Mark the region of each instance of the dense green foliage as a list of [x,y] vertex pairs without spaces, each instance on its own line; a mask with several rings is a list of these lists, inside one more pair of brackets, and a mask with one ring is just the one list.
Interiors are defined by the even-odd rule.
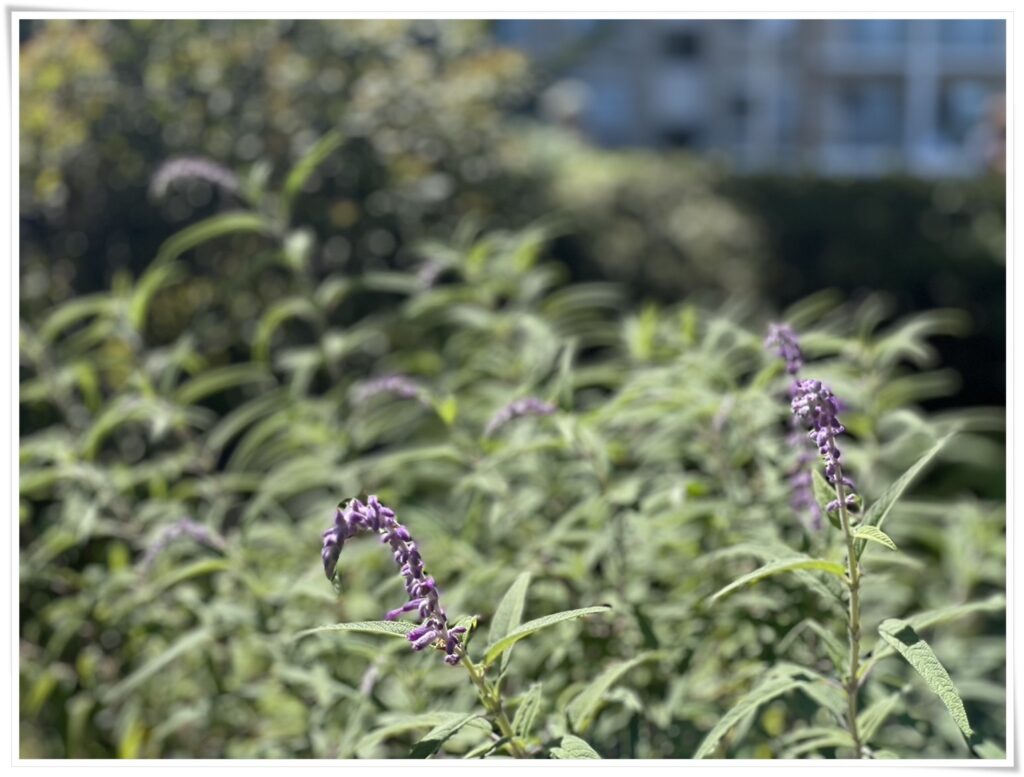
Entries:
[[[26,120],[23,132],[39,131],[22,167],[26,215],[51,223],[28,236],[24,259],[21,340],[20,744],[22,757],[478,757],[522,751],[539,758],[851,757],[842,690],[846,640],[843,533],[831,526],[809,532],[790,506],[787,374],[763,342],[766,321],[743,216],[714,191],[717,172],[681,158],[679,181],[628,154],[607,155],[551,133],[520,132],[488,110],[496,93],[476,79],[482,62],[512,63],[457,25],[441,26],[442,45],[422,47],[404,25],[257,25],[244,37],[221,25],[102,23],[47,27],[33,43],[84,49],[66,101],[22,95],[39,112],[81,105],[75,89],[101,100],[94,112],[69,108],[63,121]],[[844,460],[866,504],[856,541],[864,563],[859,735],[871,757],[996,757],[1005,743],[1005,509],[997,483],[1004,470],[1001,407],[924,412],[919,403],[955,390],[955,377],[937,365],[933,338],[962,331],[963,316],[943,308],[894,321],[875,296],[854,304],[819,292],[785,310],[809,357],[804,373],[825,380],[844,402]],[[47,175],[74,198],[87,194],[90,166],[120,160],[119,138],[142,150],[122,196],[141,200],[152,159],[201,146],[243,173],[244,190],[230,199],[197,182],[180,184],[158,206],[204,201],[183,230],[127,262],[85,248],[100,276],[121,270],[86,294],[73,276],[42,279],[71,235],[132,228],[145,203],[82,214],[71,202],[48,201]],[[417,653],[378,621],[405,598],[389,552],[370,537],[346,544],[333,588],[320,566],[320,537],[341,498],[377,493],[414,534],[452,620],[476,619],[468,654],[495,679],[516,743],[496,737],[495,716],[462,667],[448,667],[434,650]],[[165,78],[219,61],[214,52],[249,70],[230,75],[274,107],[209,119],[211,96],[198,101],[189,142],[111,133],[104,151],[77,122],[127,121],[122,104],[168,94]],[[747,268],[752,285],[726,301],[634,305],[624,284],[576,281],[549,237],[571,228],[603,274],[634,283],[629,261],[659,285],[667,276],[645,262],[645,246],[681,260],[699,288],[724,290],[730,266]],[[320,114],[331,79],[309,77],[308,64],[337,50],[366,49],[332,116]],[[425,205],[413,195],[469,163],[460,133],[477,137],[497,176],[487,185],[449,179],[445,197]],[[408,122],[410,140],[445,139],[429,166],[370,131]],[[515,419],[489,436],[485,425],[508,402],[531,395],[555,404],[555,414]],[[366,380],[402,372],[424,387],[422,400],[359,395]],[[702,235],[678,226],[700,199],[721,221]],[[185,517],[215,533],[208,545],[165,533]],[[637,241],[618,243],[607,213],[632,221]],[[394,116],[417,87],[428,110]],[[246,135],[264,139],[252,158],[233,156]],[[60,58],[27,48],[44,72]],[[416,82],[421,58],[440,69]],[[148,67],[129,70],[145,41]],[[650,238],[649,224],[677,225]],[[468,102],[437,111],[458,93]]]

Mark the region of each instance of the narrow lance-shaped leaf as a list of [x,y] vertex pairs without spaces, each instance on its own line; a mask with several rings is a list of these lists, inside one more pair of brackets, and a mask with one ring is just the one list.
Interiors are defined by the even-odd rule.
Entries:
[[[914,629],[923,629],[981,612],[997,612],[1005,609],[1006,599],[1002,594],[998,594],[985,600],[946,607],[919,613],[906,619]],[[876,663],[892,654],[895,650],[890,646],[886,644],[877,646],[872,656],[863,664],[859,675],[864,678]]]
[[897,547],[891,538],[875,526],[866,525],[857,527],[853,532],[854,539],[866,540],[880,544],[892,551],[896,551]]
[[306,182],[316,169],[320,165],[336,150],[343,144],[344,138],[338,131],[332,130],[319,139],[300,160],[288,174],[283,187],[283,198],[286,207],[290,209],[293,201]]
[[516,710],[512,723],[513,733],[518,737],[525,737],[529,735],[542,703],[542,683],[535,683],[529,689]]
[[589,685],[570,702],[566,710],[569,720],[576,732],[583,733],[587,730],[593,721],[601,705],[604,695],[627,673],[644,662],[660,658],[662,654],[657,652],[647,652],[626,661],[613,664],[607,668]]
[[802,686],[805,682],[804,678],[792,673],[775,673],[768,676],[740,698],[737,702],[715,725],[701,743],[694,755],[698,759],[705,758],[714,753],[720,741],[740,720],[766,702]]
[[[489,643],[488,648],[503,638],[520,625],[525,605],[526,597],[531,578],[530,571],[525,571],[518,576],[509,588],[497,606],[492,621],[489,633]],[[505,653],[502,662],[503,671],[510,657],[511,649]]]
[[[862,526],[874,526],[881,529],[886,518],[894,505],[913,481],[950,440],[956,433],[951,433],[940,439],[927,451],[870,506],[864,515]],[[862,554],[865,541],[860,539],[856,548],[858,557]]]
[[767,577],[785,572],[800,570],[809,570],[824,571],[843,579],[846,570],[840,564],[820,559],[806,558],[796,558],[794,559],[784,559],[768,563],[753,571],[739,578],[712,595],[710,602],[714,602],[745,585],[759,581]]
[[504,637],[488,647],[485,654],[484,664],[490,665],[507,650],[520,640],[538,631],[565,621],[572,620],[589,615],[610,611],[610,607],[606,605],[596,606],[560,612],[527,622],[512,631]]
[[344,631],[373,634],[380,634],[388,636],[404,638],[416,625],[407,621],[366,621],[362,622],[340,623],[320,626],[302,631],[296,634],[293,639],[297,640],[310,635],[318,633],[338,631]]
[[122,681],[111,688],[105,696],[105,702],[114,702],[122,698],[179,657],[206,644],[212,637],[211,633],[204,627],[187,633],[167,649],[150,660]]
[[879,633],[884,641],[904,657],[925,681],[928,686],[940,699],[949,711],[954,721],[967,738],[973,735],[963,703],[957,690],[947,672],[929,645],[914,630],[907,621],[896,619],[888,619],[879,625]]
[[444,743],[453,736],[467,724],[481,716],[477,714],[470,714],[444,723],[439,724],[414,745],[410,752],[408,757],[414,759],[428,758],[437,752]]
[[269,223],[260,215],[245,211],[239,211],[215,215],[188,227],[167,239],[160,247],[153,264],[156,265],[171,262],[185,252],[210,240],[231,234],[244,232],[270,235],[273,231]]

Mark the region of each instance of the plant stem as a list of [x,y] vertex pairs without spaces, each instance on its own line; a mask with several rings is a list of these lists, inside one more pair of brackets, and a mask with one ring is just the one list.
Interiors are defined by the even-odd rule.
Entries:
[[848,726],[854,745],[857,759],[863,758],[863,744],[860,738],[857,721],[857,695],[859,687],[860,631],[860,599],[859,595],[861,575],[859,561],[856,554],[856,542],[852,534],[851,523],[846,504],[846,497],[841,468],[837,464],[835,488],[838,499],[841,526],[843,531],[847,549],[847,585],[849,592],[848,630],[850,647],[848,674],[846,681]]
[[499,693],[487,682],[483,669],[472,662],[467,652],[462,652],[462,662],[477,690],[479,697],[485,708],[494,720],[502,735],[508,739],[508,746],[513,756],[518,759],[527,758],[526,753],[515,736],[513,728],[503,707]]

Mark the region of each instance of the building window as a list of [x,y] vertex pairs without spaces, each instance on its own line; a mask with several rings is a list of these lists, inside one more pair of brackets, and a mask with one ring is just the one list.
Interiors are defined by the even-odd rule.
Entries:
[[938,128],[944,141],[958,145],[962,145],[971,131],[975,129],[984,119],[995,90],[986,82],[975,79],[953,79],[943,85],[938,106]]
[[681,30],[667,34],[664,38],[663,47],[666,56],[672,59],[685,61],[699,58],[701,51],[701,42],[698,33],[692,30]]
[[840,31],[839,36],[846,42],[866,46],[889,46],[903,44],[907,37],[907,22],[903,20],[890,20],[860,19],[858,20],[846,20],[837,22]]
[[663,143],[669,146],[683,148],[691,148],[697,146],[700,141],[700,134],[697,128],[690,126],[679,125],[663,129],[660,134]]
[[959,46],[984,47],[1000,45],[1004,42],[1003,22],[999,20],[977,20],[964,19],[960,20],[944,20],[939,23],[939,39],[944,44]]
[[844,85],[837,91],[837,134],[843,142],[857,144],[884,145],[898,145],[902,139],[902,96],[899,84],[891,80],[873,79]]

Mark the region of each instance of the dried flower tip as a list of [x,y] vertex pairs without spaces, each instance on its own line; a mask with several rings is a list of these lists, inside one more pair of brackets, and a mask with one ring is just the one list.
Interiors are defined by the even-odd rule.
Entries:
[[485,436],[489,436],[511,420],[524,416],[537,415],[548,415],[556,412],[556,407],[535,397],[527,397],[510,403],[496,413],[488,423],[485,429]]
[[775,347],[779,356],[786,361],[786,369],[792,375],[796,375],[804,364],[804,357],[796,335],[793,329],[785,324],[773,324],[769,325],[769,331],[764,343],[766,348]]
[[159,199],[164,196],[172,185],[184,180],[204,180],[232,194],[240,190],[240,182],[236,175],[225,167],[209,159],[201,157],[181,157],[168,160],[163,163],[151,179],[150,190],[153,197]]

